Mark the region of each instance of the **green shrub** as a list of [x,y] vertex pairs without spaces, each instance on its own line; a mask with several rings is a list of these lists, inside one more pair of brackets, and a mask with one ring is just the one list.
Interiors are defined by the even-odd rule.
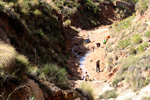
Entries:
[[131,66],[128,71],[128,76],[126,76],[128,79],[128,81],[127,81],[130,85],[133,91],[136,91],[140,89],[144,86],[145,79],[142,75],[141,77],[140,71],[141,73],[141,69],[136,66],[132,67],[134,66]]
[[34,14],[37,16],[39,16],[43,13],[38,9],[37,8],[34,12]]
[[39,1],[37,0],[30,0],[30,3],[33,7],[38,6],[39,6]]
[[49,81],[55,82],[57,86],[58,86],[62,88],[67,86],[67,73],[65,69],[63,68],[58,68],[56,65],[52,64],[46,64],[43,68],[42,72],[44,72],[46,76],[48,76]]
[[19,75],[20,74],[26,73],[27,72],[27,68],[31,65],[30,64],[27,58],[23,55],[19,55],[21,54],[17,55],[15,62],[16,60],[16,64],[15,73]]
[[81,3],[86,11],[93,13],[95,15],[99,15],[100,14],[100,10],[98,8],[94,3],[92,0],[82,0]]
[[106,100],[112,98],[116,98],[117,96],[117,95],[114,90],[109,90],[105,91],[102,95],[101,94],[99,98],[101,99],[105,99]]
[[120,79],[115,79],[112,83],[113,86],[117,86],[120,81]]
[[69,27],[71,24],[71,20],[67,19],[69,20],[67,20],[63,23],[64,25],[64,27]]
[[146,79],[144,83],[143,82],[143,86],[145,86],[149,84],[150,83],[150,79]]
[[133,55],[137,53],[137,52],[134,48],[130,48],[129,53],[131,55]]
[[147,31],[144,35],[148,38],[150,38],[150,31]]
[[142,41],[142,40],[141,36],[138,34],[134,35],[131,37],[132,44],[136,45],[137,44],[141,43]]
[[80,88],[89,96],[90,100],[94,100],[94,96],[92,88],[88,85],[86,84],[88,83],[84,82],[82,83]]
[[141,45],[137,48],[138,52],[144,52],[145,51],[143,46]]
[[130,39],[127,39],[119,41],[119,43],[118,43],[120,48],[123,48],[121,49],[125,48],[131,44],[130,41]]
[[148,45],[147,43],[144,43],[140,45],[137,49],[138,52],[144,52],[145,51],[145,47],[149,46]]

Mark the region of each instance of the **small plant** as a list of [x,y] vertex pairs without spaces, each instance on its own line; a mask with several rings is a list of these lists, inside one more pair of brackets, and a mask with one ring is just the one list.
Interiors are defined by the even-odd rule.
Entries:
[[100,10],[98,8],[94,3],[92,0],[82,0],[81,3],[82,4],[83,4],[84,9],[89,12],[91,12],[95,15],[99,15],[100,14]]
[[84,82],[82,83],[80,88],[89,96],[90,100],[94,100],[94,96],[92,88],[88,85],[86,84],[88,83]]
[[130,45],[130,39],[127,39],[119,41],[119,47],[123,49]]
[[45,75],[49,77],[49,80],[56,83],[56,85],[62,88],[67,86],[68,82],[67,84],[67,80],[66,76],[67,78],[67,73],[65,69],[63,68],[58,68],[56,65],[52,64],[46,64],[43,68],[43,70],[42,70],[45,74]]
[[71,24],[71,20],[67,19],[69,20],[67,20],[63,23],[65,27],[69,27]]
[[28,59],[23,55],[19,55],[21,54],[17,55],[16,60],[15,60],[17,68],[16,66],[15,70],[18,75],[20,75],[22,73],[26,73],[27,71],[27,69],[30,65]]
[[146,79],[144,83],[143,82],[143,86],[145,86],[149,84],[150,83],[150,79]]
[[149,46],[148,45],[147,43],[144,43],[140,45],[137,49],[138,52],[144,52],[145,51],[145,47]]
[[132,44],[136,45],[137,44],[141,43],[142,41],[142,40],[141,36],[138,34],[134,35],[131,37]]
[[113,84],[111,85],[116,87],[120,81],[119,79],[115,79],[112,83]]
[[117,96],[117,95],[114,90],[109,90],[105,91],[101,96],[100,94],[100,99],[105,99],[106,100],[112,98],[116,98]]
[[138,52],[133,48],[130,48],[129,53],[130,55],[134,55]]
[[150,31],[147,31],[144,35],[148,38],[150,38]]
[[37,16],[39,16],[43,13],[38,9],[37,8],[34,12],[34,14]]

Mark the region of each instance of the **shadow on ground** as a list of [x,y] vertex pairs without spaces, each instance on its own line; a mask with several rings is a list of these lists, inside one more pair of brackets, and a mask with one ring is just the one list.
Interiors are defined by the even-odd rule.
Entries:
[[[80,57],[84,56],[89,49],[84,46],[86,39],[79,37],[78,32],[79,34],[80,30],[76,30],[71,28],[72,27],[68,27],[64,29],[64,30],[66,34],[66,52],[71,52],[69,59],[69,66],[71,70],[70,76],[69,79],[74,80],[81,79],[80,72],[81,71],[79,65],[80,61]],[[87,34],[88,36],[88,33]]]

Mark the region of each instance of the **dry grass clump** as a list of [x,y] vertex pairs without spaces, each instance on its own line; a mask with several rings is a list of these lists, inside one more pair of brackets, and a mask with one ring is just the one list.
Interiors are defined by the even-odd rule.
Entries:
[[138,45],[136,44],[142,43],[142,39],[140,35],[138,34],[136,34],[131,37],[131,43],[134,45]]
[[117,95],[114,90],[109,90],[105,91],[102,95],[101,94],[99,98],[101,99],[105,99],[106,100],[112,98],[116,98],[117,96]]
[[150,31],[147,31],[147,33],[146,31],[144,35],[148,38],[150,38]]
[[126,75],[126,80],[129,84],[134,92],[135,91],[136,91],[142,88],[144,85],[145,79],[146,81],[145,76],[144,78],[141,74],[142,72],[141,68],[138,67],[140,66],[132,66],[128,68],[127,77]]
[[121,49],[123,49],[130,45],[131,44],[131,40],[130,39],[127,39],[119,41],[119,43],[118,44]]
[[88,85],[86,84],[88,83],[84,82],[82,83],[80,88],[88,95],[89,99],[90,100],[94,100],[94,96],[92,88]]
[[7,72],[15,74],[17,73],[18,74],[28,71],[26,70],[27,68],[28,65],[29,67],[29,62],[27,58],[23,55],[18,54],[15,49],[11,46],[7,44],[4,44],[0,43],[0,69],[4,71],[5,72]]
[[1,69],[5,69],[6,68],[11,69],[11,66],[12,68],[15,63],[16,53],[15,49],[11,46],[7,44],[4,44],[0,43],[0,67]]
[[38,76],[44,79],[48,78],[47,79],[48,81],[56,83],[57,86],[61,88],[63,88],[67,87],[68,84],[67,79],[67,73],[65,69],[63,68],[58,68],[58,66],[53,64],[48,64],[44,65],[42,70],[40,71],[42,72],[40,76]]

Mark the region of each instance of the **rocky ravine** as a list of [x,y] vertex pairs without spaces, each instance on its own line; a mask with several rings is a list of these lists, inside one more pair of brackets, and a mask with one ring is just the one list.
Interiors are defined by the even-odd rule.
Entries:
[[[85,61],[82,65],[79,65],[79,70],[80,68],[80,66],[85,67],[81,70],[83,71],[87,71],[90,76],[91,79],[95,79],[92,81],[87,81],[86,84],[87,84],[93,89],[94,97],[95,99],[99,97],[97,95],[100,93],[98,92],[103,92],[105,90],[110,88],[111,90],[111,87],[109,85],[110,79],[109,74],[112,72],[108,72],[106,68],[104,57],[105,57],[105,44],[103,44],[103,41],[106,36],[109,35],[108,27],[110,26],[104,26],[91,30],[83,30],[78,33],[79,37],[84,38],[82,39],[86,39],[88,34],[91,42],[89,43],[84,43],[84,45],[88,51],[86,55],[86,57],[82,58],[82,56],[78,56],[80,57],[76,59],[84,59],[79,61]],[[101,72],[99,73],[96,72],[96,61],[99,60],[101,61],[100,66],[100,68]],[[74,83],[76,83],[76,87],[80,87],[80,86],[83,82],[82,80],[78,80]],[[101,48],[97,48],[96,45],[96,43],[97,43],[100,42],[101,44]],[[95,46],[95,48],[94,53],[92,47],[93,46]],[[80,47],[81,51],[83,50]],[[109,40],[108,41],[109,43]]]

